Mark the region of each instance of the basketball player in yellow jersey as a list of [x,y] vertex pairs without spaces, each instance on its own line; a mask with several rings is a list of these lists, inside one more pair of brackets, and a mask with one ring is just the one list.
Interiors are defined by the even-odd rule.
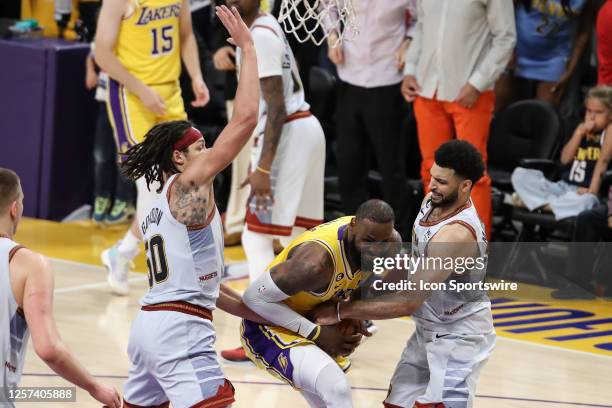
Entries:
[[[95,58],[99,65],[109,76],[107,107],[110,121],[113,126],[119,151],[123,153],[128,148],[142,141],[145,134],[157,123],[173,120],[186,120],[185,112],[178,79],[181,71],[181,56],[192,81],[192,88],[196,97],[191,106],[202,107],[210,100],[208,90],[202,78],[196,41],[192,29],[189,0],[104,0],[100,13],[95,46]],[[121,295],[128,294],[127,274],[132,259],[138,254],[141,238],[137,223],[144,215],[143,213],[155,196],[157,186],[148,187],[142,178],[136,182],[138,191],[137,214],[131,228],[120,242],[102,253],[102,262],[109,270],[108,281],[114,292]]]
[[243,345],[252,362],[298,389],[312,407],[345,408],[352,407],[351,390],[343,370],[346,366],[344,356],[350,354],[365,333],[365,329],[357,326],[357,334],[339,333],[337,326],[318,326],[306,318],[315,306],[327,301],[339,302],[348,299],[353,291],[357,289],[363,277],[360,268],[362,255],[370,256],[370,250],[365,248],[367,244],[381,242],[401,242],[400,236],[394,229],[394,212],[388,204],[379,200],[370,200],[360,206],[355,217],[344,217],[309,230],[299,236],[277,256],[265,272],[248,287],[243,296],[243,300],[251,309],[277,326],[262,325],[244,319],[241,328]]

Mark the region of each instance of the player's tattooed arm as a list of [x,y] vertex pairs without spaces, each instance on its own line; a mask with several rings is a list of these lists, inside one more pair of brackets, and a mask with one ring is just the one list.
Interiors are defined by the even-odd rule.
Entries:
[[258,165],[267,170],[271,168],[280,139],[287,114],[284,97],[282,76],[272,76],[260,80],[260,84],[263,98],[267,106],[267,119],[264,134],[264,140],[261,154]]
[[321,244],[307,242],[294,249],[288,260],[272,268],[271,273],[272,279],[278,287],[286,294],[290,296],[302,291],[324,292],[329,286],[333,277],[334,269],[333,261],[331,256]]
[[169,204],[173,217],[182,224],[189,225],[201,224],[205,222],[209,212],[211,186],[199,185],[191,181],[185,182],[178,178],[171,188]]

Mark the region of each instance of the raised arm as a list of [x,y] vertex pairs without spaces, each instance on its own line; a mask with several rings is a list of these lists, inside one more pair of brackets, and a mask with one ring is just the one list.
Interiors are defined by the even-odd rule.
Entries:
[[249,30],[242,20],[237,10],[233,7],[231,11],[224,6],[217,8],[217,14],[231,35],[232,42],[242,49],[242,63],[232,118],[208,153],[202,155],[191,165],[187,167],[180,177],[181,182],[191,185],[201,185],[210,184],[216,175],[231,163],[249,139],[257,124],[258,116],[260,92],[256,55],[251,35]]
[[36,354],[55,372],[66,380],[89,392],[92,397],[106,405],[119,408],[121,404],[121,400],[116,390],[112,387],[97,381],[78,361],[65,346],[61,339],[53,317],[53,289],[54,285],[52,270],[47,260],[40,255],[26,249],[21,249],[15,255],[11,263],[11,272],[17,275],[26,276],[21,302]]
[[244,302],[256,313],[274,324],[285,328],[313,341],[331,355],[349,354],[360,339],[359,335],[350,337],[348,341],[339,334],[335,328],[318,326],[286,305],[284,301],[299,292],[318,291],[325,291],[333,278],[334,268],[332,257],[323,246],[316,243],[305,243],[295,249],[290,259],[276,266],[268,273],[264,273],[249,286],[243,296]]

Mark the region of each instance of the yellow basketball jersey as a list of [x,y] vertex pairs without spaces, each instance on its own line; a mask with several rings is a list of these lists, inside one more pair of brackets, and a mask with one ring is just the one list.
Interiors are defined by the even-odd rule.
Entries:
[[307,314],[316,306],[331,299],[340,300],[348,299],[351,293],[358,287],[362,275],[360,270],[355,271],[351,270],[342,238],[346,232],[348,225],[353,217],[348,216],[320,225],[305,232],[299,236],[276,257],[272,263],[268,266],[268,270],[278,264],[285,261],[292,249],[303,243],[310,242],[318,244],[325,248],[332,258],[334,266],[334,274],[326,290],[321,293],[307,292],[299,292],[284,301],[291,309],[303,315]]
[[135,8],[132,14],[121,22],[119,33],[115,50],[119,60],[130,73],[147,85],[154,85],[177,81],[181,72],[180,55],[180,37],[179,18],[181,7],[181,0],[131,0]]

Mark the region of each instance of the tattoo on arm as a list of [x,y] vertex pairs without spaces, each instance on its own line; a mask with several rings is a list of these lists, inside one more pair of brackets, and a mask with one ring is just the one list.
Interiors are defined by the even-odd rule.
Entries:
[[319,291],[327,289],[330,283],[334,273],[334,265],[331,256],[321,245],[314,243],[306,243],[298,247],[292,257],[286,261],[272,268],[271,273],[272,278],[279,288],[286,294],[290,296],[302,291]]
[[263,97],[267,105],[267,119],[264,134],[263,150],[261,156],[265,160],[269,160],[270,165],[274,157],[281,135],[285,120],[287,115],[284,97],[282,77],[277,76],[271,77],[260,79],[261,88]]
[[173,216],[178,221],[186,225],[203,224],[207,218],[207,208],[209,204],[209,191],[206,185],[198,185],[193,182],[188,183],[184,183],[178,178],[172,187],[169,205]]

